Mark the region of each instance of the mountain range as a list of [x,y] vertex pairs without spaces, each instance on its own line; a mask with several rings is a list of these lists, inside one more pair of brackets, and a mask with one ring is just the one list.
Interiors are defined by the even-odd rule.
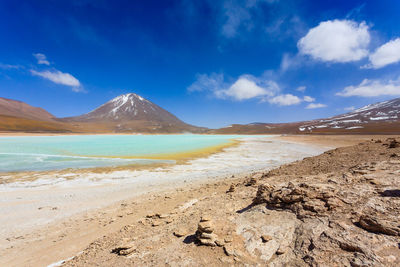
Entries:
[[199,133],[222,134],[340,134],[364,134],[369,133],[396,134],[400,133],[400,98],[372,104],[350,112],[329,118],[291,123],[265,123],[235,124],[219,129],[208,129],[187,124],[166,110],[146,99],[134,93],[129,93],[114,98],[90,112],[79,116],[63,118],[57,118],[42,108],[35,107],[23,102],[4,98],[0,98],[0,131],[7,132],[64,132],[87,133]]

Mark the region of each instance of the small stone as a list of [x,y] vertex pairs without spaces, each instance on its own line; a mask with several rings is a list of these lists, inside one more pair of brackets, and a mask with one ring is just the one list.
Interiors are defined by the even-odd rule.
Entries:
[[232,236],[226,236],[224,239],[225,243],[231,243],[233,240]]
[[217,239],[219,240],[215,240],[216,245],[220,247],[222,247],[224,245],[224,241]]
[[227,193],[230,193],[235,192],[235,188],[236,189],[234,184],[233,183],[227,191]]
[[175,230],[173,234],[177,237],[182,237],[187,235],[187,231],[184,229],[179,229]]
[[212,220],[211,216],[209,215],[202,215],[200,222],[207,222]]
[[153,227],[159,226],[161,223],[160,221],[153,221],[152,224]]
[[263,235],[262,234],[261,239],[263,243],[267,243],[268,241],[272,240],[272,237],[269,235]]
[[281,255],[285,253],[286,252],[286,248],[285,248],[281,246],[280,246],[276,252],[277,255]]
[[215,234],[203,232],[201,235],[201,238],[208,239],[214,239],[214,240],[216,239],[216,235]]
[[233,247],[229,244],[225,245],[224,246],[224,251],[227,256],[232,256],[234,255],[234,251]]
[[215,241],[210,239],[201,239],[199,240],[202,245],[211,246],[216,246]]
[[198,228],[201,232],[212,233],[213,231],[213,226],[210,221],[205,221],[207,222],[201,222],[198,224]]
[[169,215],[167,214],[156,214],[157,217],[161,219],[164,219],[169,217]]

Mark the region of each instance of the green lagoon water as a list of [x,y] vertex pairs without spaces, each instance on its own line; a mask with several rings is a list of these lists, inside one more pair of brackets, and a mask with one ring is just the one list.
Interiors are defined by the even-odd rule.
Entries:
[[[228,142],[233,139],[239,137],[234,135],[191,135],[87,135],[65,136],[34,136],[0,137],[0,172],[54,170],[69,168],[85,168],[126,165],[133,164],[149,164],[169,161],[145,159],[150,158],[155,155],[185,152],[220,145]],[[142,157],[139,159],[130,159],[126,157],[136,157],[138,156]]]

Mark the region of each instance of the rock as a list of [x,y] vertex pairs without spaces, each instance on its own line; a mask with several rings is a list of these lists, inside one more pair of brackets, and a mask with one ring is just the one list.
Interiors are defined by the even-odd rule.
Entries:
[[216,240],[218,239],[217,235],[213,233],[214,229],[214,227],[209,216],[204,215],[198,225],[198,228],[195,235],[197,239],[201,245],[211,246],[215,246],[216,244]]
[[155,227],[160,225],[161,223],[162,222],[155,220],[157,221],[152,221],[152,226]]
[[225,192],[230,193],[235,192],[235,188],[236,189],[234,184],[232,184],[228,190]]
[[121,244],[112,250],[111,252],[119,255],[124,256],[128,255],[132,253],[136,250],[136,247],[133,241],[129,242],[125,240],[121,243]]
[[248,181],[247,182],[245,185],[246,186],[253,186],[257,184],[257,180],[253,177]]
[[388,148],[396,148],[400,146],[400,143],[395,140],[397,139],[390,139],[388,146]]
[[213,231],[213,226],[211,222],[209,221],[205,221],[207,222],[200,222],[198,225],[198,230],[201,232],[212,233]]
[[228,235],[230,236],[226,236],[224,239],[225,243],[231,243],[233,240],[232,236]]
[[285,253],[286,253],[287,249],[288,248],[284,247],[280,246],[276,252],[277,255],[281,255]]
[[187,235],[188,231],[185,229],[180,228],[176,230],[175,230],[173,234],[177,237],[182,237]]
[[209,215],[202,215],[200,222],[205,222],[213,220],[211,219],[213,218]]
[[226,255],[229,256],[233,256],[234,254],[234,250],[232,245],[228,244],[225,244],[223,248]]
[[394,223],[385,220],[379,219],[368,215],[364,215],[360,217],[359,221],[359,225],[364,229],[370,232],[379,233],[395,236],[400,235],[400,227]]
[[267,243],[268,241],[272,240],[272,237],[269,235],[263,235],[262,234],[261,239],[263,243]]
[[217,239],[215,242],[216,245],[220,247],[224,246],[225,242],[224,244],[224,241]]
[[354,170],[353,173],[356,174],[364,175],[368,174],[368,171],[366,170]]

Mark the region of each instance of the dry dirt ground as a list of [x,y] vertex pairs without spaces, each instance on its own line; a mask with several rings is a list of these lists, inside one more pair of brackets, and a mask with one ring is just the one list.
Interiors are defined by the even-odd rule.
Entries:
[[[76,257],[67,261],[64,266],[266,266],[400,266],[400,144],[394,139],[382,140],[364,141],[358,145],[330,150],[321,155],[286,165],[266,173],[256,173],[245,178],[225,181],[185,192],[186,202],[182,203],[174,202],[174,195],[153,198],[153,205],[143,217],[131,221],[118,231],[98,239],[92,243]],[[121,216],[134,212],[140,203],[126,203],[121,206]],[[91,218],[101,224],[111,223],[100,218]]]
[[327,137],[332,139],[313,137],[298,137],[297,141],[326,144],[330,142],[332,146],[348,145],[363,139],[361,144],[332,150],[316,157],[309,158],[269,171],[228,178],[215,183],[199,185],[156,194],[150,194],[126,201],[51,225],[40,232],[33,232],[28,236],[15,236],[10,239],[10,247],[0,252],[0,266],[44,266],[54,261],[73,256],[64,262],[58,263],[67,266],[271,266],[400,266],[400,227],[399,223],[400,205],[400,150],[398,143],[383,137],[373,137],[381,141],[364,141],[372,137],[362,136],[346,141],[345,137]]

